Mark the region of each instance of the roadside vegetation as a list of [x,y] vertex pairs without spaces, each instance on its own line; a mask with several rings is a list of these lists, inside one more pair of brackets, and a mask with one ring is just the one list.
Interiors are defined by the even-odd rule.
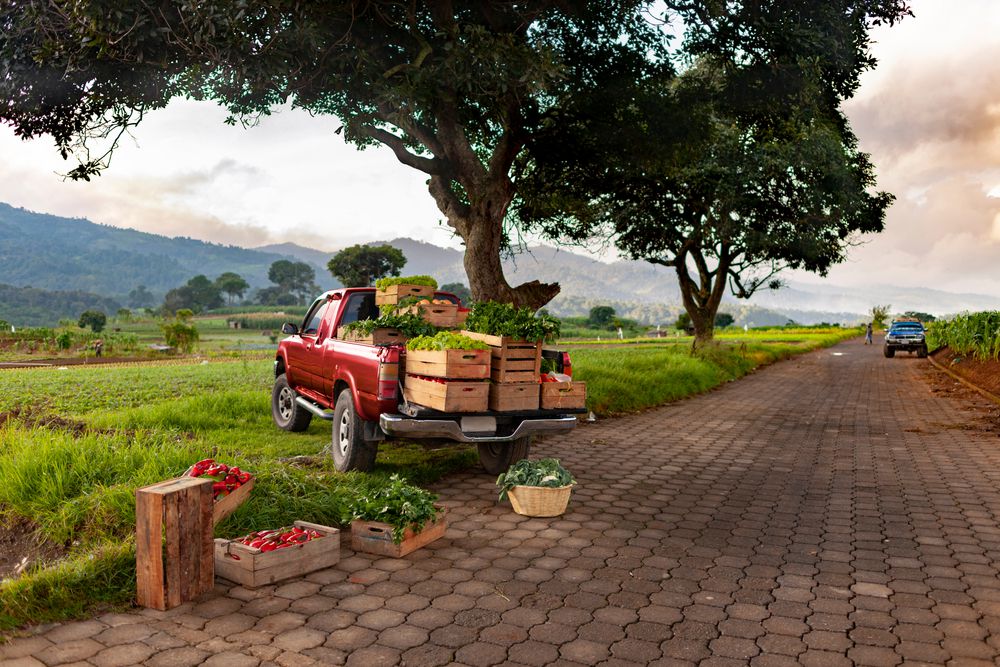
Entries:
[[1000,360],[1000,311],[987,311],[975,313],[958,315],[950,319],[930,322],[927,333],[928,346],[932,349],[947,347],[955,354],[972,357],[981,361],[993,361]]

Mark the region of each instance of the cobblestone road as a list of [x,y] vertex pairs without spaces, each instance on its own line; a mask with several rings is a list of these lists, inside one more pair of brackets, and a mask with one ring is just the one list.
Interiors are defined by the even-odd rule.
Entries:
[[914,357],[884,360],[879,349],[850,342],[769,368],[707,395],[628,418],[605,421],[543,444],[534,454],[559,456],[580,480],[568,514],[555,520],[523,519],[496,502],[492,480],[485,475],[457,474],[438,487],[454,518],[445,538],[403,560],[379,559],[346,551],[339,566],[287,584],[254,591],[222,585],[205,601],[165,613],[141,611],[48,628],[0,648],[5,664],[298,665],[317,663],[360,665],[635,665],[800,665],[993,664],[1000,652],[1000,445],[996,413],[955,386]]

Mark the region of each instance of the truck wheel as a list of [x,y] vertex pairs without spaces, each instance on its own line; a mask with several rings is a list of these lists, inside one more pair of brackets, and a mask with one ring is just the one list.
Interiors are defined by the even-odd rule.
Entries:
[[512,463],[527,458],[530,448],[531,436],[526,436],[509,443],[483,443],[478,445],[478,451],[479,461],[487,473],[497,475],[506,471]]
[[918,358],[926,358],[928,355],[928,351],[926,346],[925,346],[923,347],[922,347],[917,350],[917,354]]
[[887,358],[893,358],[895,353],[894,349],[887,346],[885,347],[884,348],[884,356]]
[[273,420],[278,427],[284,430],[294,432],[303,431],[309,426],[312,416],[310,412],[296,403],[297,394],[288,384],[285,374],[281,374],[275,380],[272,392],[272,414]]
[[377,444],[364,441],[364,421],[358,416],[354,406],[351,389],[344,389],[337,398],[334,414],[332,444],[332,454],[336,468],[340,473],[354,470],[368,472],[373,468],[377,452]]

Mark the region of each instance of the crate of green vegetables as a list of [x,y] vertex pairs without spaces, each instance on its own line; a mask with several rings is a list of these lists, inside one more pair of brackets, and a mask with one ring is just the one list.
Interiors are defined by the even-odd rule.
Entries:
[[489,379],[491,361],[490,348],[486,344],[452,332],[440,332],[433,336],[419,336],[408,341],[405,363],[406,371],[415,375],[453,379]]

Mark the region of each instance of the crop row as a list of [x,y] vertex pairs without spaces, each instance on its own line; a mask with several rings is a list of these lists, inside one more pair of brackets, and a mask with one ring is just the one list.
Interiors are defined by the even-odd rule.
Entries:
[[975,313],[958,315],[948,320],[941,320],[931,323],[927,332],[929,347],[934,348],[947,347],[958,354],[974,357],[984,361],[1000,359],[1000,311],[987,311]]

